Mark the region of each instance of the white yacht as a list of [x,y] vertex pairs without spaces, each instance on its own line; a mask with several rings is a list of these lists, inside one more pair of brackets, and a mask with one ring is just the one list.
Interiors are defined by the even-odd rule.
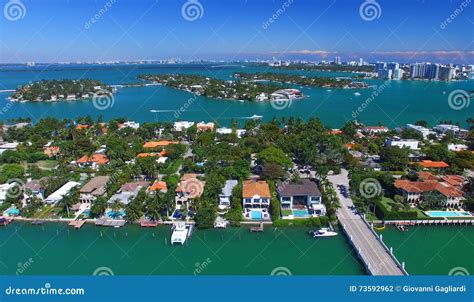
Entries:
[[313,231],[310,231],[310,235],[314,237],[314,238],[321,237],[330,237],[335,236],[339,233],[331,231],[327,228],[321,228],[321,229]]
[[183,222],[178,222],[174,224],[173,224],[172,228],[173,232],[171,238],[171,244],[180,243],[180,244],[184,244],[188,236],[188,229],[185,223]]
[[362,95],[358,92],[355,92],[354,94],[355,96],[359,96]]

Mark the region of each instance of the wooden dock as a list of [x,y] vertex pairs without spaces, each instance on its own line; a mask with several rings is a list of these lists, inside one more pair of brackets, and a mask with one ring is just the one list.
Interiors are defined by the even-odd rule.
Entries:
[[250,232],[262,232],[264,231],[264,227],[262,222],[257,226],[253,226],[250,228]]
[[101,219],[97,219],[95,223],[96,226],[101,226],[116,227],[116,228],[124,226],[126,222],[125,220],[113,220]]
[[8,218],[1,217],[0,220],[0,226],[6,226],[12,222],[12,219],[8,219]]
[[80,229],[85,223],[85,221],[83,220],[74,220],[69,223],[69,226],[73,226],[76,229]]
[[31,223],[31,225],[42,225],[47,221],[43,220],[37,219],[39,220],[33,220]]
[[141,227],[157,227],[160,223],[157,221],[141,221],[140,224]]

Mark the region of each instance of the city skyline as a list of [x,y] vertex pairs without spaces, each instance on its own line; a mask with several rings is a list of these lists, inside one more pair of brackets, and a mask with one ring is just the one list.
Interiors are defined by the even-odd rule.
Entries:
[[5,3],[2,19],[0,63],[42,62],[46,63],[75,62],[160,60],[170,58],[179,58],[186,61],[195,59],[220,60],[270,59],[274,57],[285,60],[332,61],[336,55],[343,61],[357,61],[361,57],[368,62],[385,61],[395,61],[405,63],[428,61],[438,63],[472,64],[474,60],[473,30],[471,17],[473,9],[469,2],[453,1],[439,5],[429,5],[434,1],[401,1],[394,3],[387,1],[354,1],[322,0],[316,8],[311,1],[296,0],[280,1],[232,1],[221,7],[216,0],[160,1],[138,1],[132,5],[130,1],[49,1],[47,6],[34,1],[23,0],[19,17],[8,16]]

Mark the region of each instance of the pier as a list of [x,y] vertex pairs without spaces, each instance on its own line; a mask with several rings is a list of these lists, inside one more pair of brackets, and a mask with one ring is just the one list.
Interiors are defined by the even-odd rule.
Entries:
[[399,262],[393,253],[393,249],[387,247],[380,236],[374,231],[372,226],[362,217],[354,213],[349,207],[353,207],[353,203],[350,197],[346,198],[338,191],[338,185],[349,186],[348,171],[342,168],[341,174],[329,176],[328,179],[332,184],[340,201],[340,207],[337,211],[336,215],[344,232],[355,249],[359,258],[360,258],[366,268],[368,273],[372,275],[390,275],[397,276],[408,275],[403,263]]

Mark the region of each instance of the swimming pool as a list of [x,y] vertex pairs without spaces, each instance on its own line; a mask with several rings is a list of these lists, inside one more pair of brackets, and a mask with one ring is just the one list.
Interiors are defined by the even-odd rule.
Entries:
[[251,219],[260,220],[263,218],[263,215],[261,211],[251,211],[250,213],[250,217]]
[[426,214],[430,217],[438,217],[442,218],[447,217],[472,217],[472,216],[469,212],[451,211],[425,211]]
[[12,207],[12,208],[7,209],[9,210],[4,211],[4,215],[12,216],[16,216],[20,214],[20,211],[16,208]]
[[119,212],[115,212],[111,210],[106,213],[106,214],[108,218],[112,218],[112,219],[124,217],[125,215],[125,211],[123,210],[117,211]]
[[292,210],[293,214],[295,218],[306,218],[309,214],[307,210]]

